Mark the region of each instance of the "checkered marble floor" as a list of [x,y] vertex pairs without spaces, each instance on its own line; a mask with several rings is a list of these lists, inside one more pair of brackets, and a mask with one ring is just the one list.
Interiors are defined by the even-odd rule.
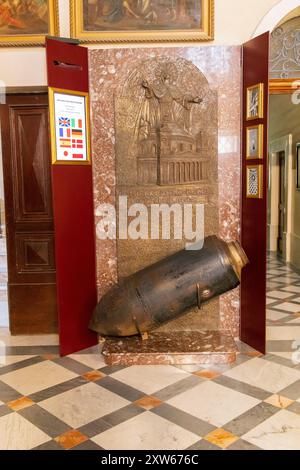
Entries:
[[0,331],[0,398],[0,449],[107,450],[121,449],[174,450],[211,450],[300,449],[300,276],[271,256],[269,260],[268,279],[267,334],[268,354],[264,357],[239,342],[240,352],[237,362],[232,365],[207,367],[191,366],[149,366],[109,367],[105,365],[97,347],[62,358],[58,357],[57,336],[11,337]]

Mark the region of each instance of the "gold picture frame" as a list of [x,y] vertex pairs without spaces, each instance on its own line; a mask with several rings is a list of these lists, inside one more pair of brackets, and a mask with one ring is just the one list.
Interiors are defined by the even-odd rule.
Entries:
[[264,132],[264,128],[263,124],[258,124],[260,125],[250,126],[246,128],[246,160],[257,159],[263,159],[263,144]]
[[[90,131],[89,100],[89,94],[85,92],[78,92],[76,91],[49,87],[49,103],[50,125],[52,165],[91,165]],[[60,112],[64,105],[58,110],[56,107],[58,94],[62,98],[61,101],[65,100],[67,108],[65,112]],[[69,131],[69,135],[59,134],[61,130],[64,132]],[[60,125],[60,119],[65,121]],[[75,121],[74,126],[72,123],[73,117]],[[65,97],[71,97],[69,101]],[[60,145],[63,140],[64,146]],[[84,114],[79,113],[83,110]],[[79,159],[79,155],[83,156]],[[83,97],[83,100],[78,99]],[[76,156],[74,159],[74,152]]]
[[16,0],[15,5],[3,4],[3,17],[5,17],[5,22],[0,27],[0,47],[40,46],[44,45],[46,35],[59,36],[59,13],[58,0],[41,0],[44,2],[37,5],[35,10],[32,6],[27,6],[20,0],[18,4]]
[[246,107],[246,120],[248,121],[258,119],[263,119],[264,115],[264,83],[258,83],[258,84],[251,86],[247,88]]
[[[166,8],[161,0],[156,0],[139,5],[136,0],[123,2],[118,0],[107,2],[106,10],[99,13],[97,2],[88,2],[88,0],[70,0],[70,15],[71,37],[79,40],[83,43],[107,43],[185,41],[210,41],[214,39],[214,0],[199,0],[199,7],[191,17],[189,9],[189,15],[180,14],[183,3],[175,0],[175,8],[166,10],[170,18],[166,19],[162,14],[169,4],[174,3],[166,0]],[[178,17],[182,23],[174,23]],[[194,0],[189,0],[195,4]],[[197,22],[199,19],[199,27]]]
[[248,165],[246,168],[246,197],[253,199],[263,199],[263,165]]

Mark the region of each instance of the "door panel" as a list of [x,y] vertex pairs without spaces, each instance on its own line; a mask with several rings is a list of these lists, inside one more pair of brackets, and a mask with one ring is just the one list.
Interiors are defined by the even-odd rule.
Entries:
[[0,108],[3,156],[7,245],[8,261],[8,294],[10,317],[10,328],[12,334],[51,333],[57,331],[56,282],[56,274],[54,256],[54,239],[52,205],[48,119],[48,94],[43,94],[7,96],[7,103]]
[[[267,241],[267,184],[268,120],[269,83],[268,71],[269,67],[269,33],[265,33],[243,45],[243,101],[244,105],[243,116],[243,140],[242,163],[242,224],[241,234],[242,244],[251,263],[243,270],[241,286],[241,340],[265,354],[266,332],[266,263]],[[264,128],[263,139],[263,160],[246,160],[246,130],[248,126],[253,126],[257,124],[263,124]],[[263,113],[264,118],[248,121],[246,119],[247,88],[262,82],[264,86]],[[263,169],[262,178],[262,199],[247,198],[247,165],[262,165]]]
[[50,168],[49,163],[49,151],[48,144],[49,140],[48,129],[48,105],[40,107],[10,107],[11,134],[11,139],[14,144],[12,148],[12,167],[18,184],[13,186],[16,221],[20,222],[53,222],[51,198]]

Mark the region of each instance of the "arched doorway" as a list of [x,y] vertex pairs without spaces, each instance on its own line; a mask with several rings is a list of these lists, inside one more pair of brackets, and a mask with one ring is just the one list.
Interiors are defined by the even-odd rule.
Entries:
[[253,34],[253,38],[268,31],[273,31],[276,27],[279,24],[289,15],[295,10],[300,7],[299,0],[282,0],[272,8],[265,16],[261,21],[255,30]]

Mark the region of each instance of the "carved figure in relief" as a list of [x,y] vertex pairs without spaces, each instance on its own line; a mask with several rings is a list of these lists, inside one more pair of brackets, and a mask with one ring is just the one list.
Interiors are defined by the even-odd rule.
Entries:
[[206,180],[207,176],[207,161],[202,158],[198,140],[193,133],[191,118],[193,105],[198,105],[203,101],[202,97],[181,90],[177,83],[178,79],[178,71],[175,63],[169,61],[159,64],[155,72],[156,79],[151,82],[143,77],[139,85],[144,89],[144,98],[137,118],[138,154],[138,184],[155,184],[162,185],[194,183]]
[[145,98],[150,102],[145,104],[145,112],[141,119],[140,125],[144,126],[144,122],[148,121],[149,129],[153,128],[157,129],[162,127],[168,123],[175,123],[185,131],[190,132],[191,123],[190,120],[191,111],[193,104],[201,104],[202,98],[197,96],[185,95],[178,87],[174,81],[177,77],[176,68],[172,67],[172,64],[168,64],[162,69],[158,68],[157,80],[154,84],[149,84],[147,80],[142,81],[142,86],[145,90]]

